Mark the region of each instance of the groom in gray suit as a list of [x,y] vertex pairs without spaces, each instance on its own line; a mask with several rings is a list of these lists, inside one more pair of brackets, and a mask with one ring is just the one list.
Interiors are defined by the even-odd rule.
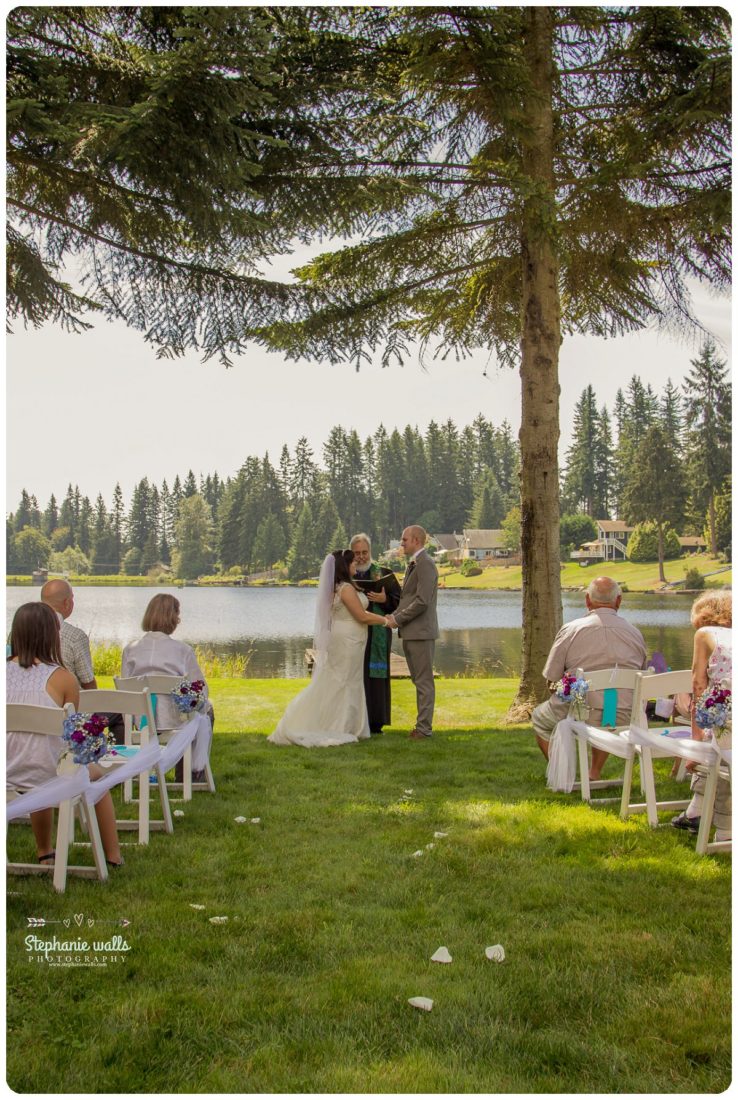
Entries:
[[412,680],[416,688],[417,704],[417,718],[415,727],[410,734],[411,739],[423,740],[431,737],[435,697],[433,666],[435,640],[439,635],[436,607],[437,602],[438,570],[425,549],[426,533],[422,527],[413,524],[402,532],[401,546],[405,557],[409,559],[399,604],[393,615],[387,616],[388,625],[398,627]]

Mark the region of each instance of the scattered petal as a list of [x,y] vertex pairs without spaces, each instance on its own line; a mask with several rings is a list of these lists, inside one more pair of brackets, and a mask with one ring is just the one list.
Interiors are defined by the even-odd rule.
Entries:
[[255,817],[251,819],[250,818],[250,823],[254,824],[258,824],[262,821],[260,817]]
[[204,905],[192,903],[189,903],[191,908],[195,910],[205,910],[206,907]]
[[412,795],[413,793],[413,789],[405,789],[404,792],[405,795]]
[[184,817],[185,815],[183,810],[178,809],[173,811],[173,816],[178,817]]
[[448,964],[452,962],[452,958],[446,946],[440,946],[431,957],[431,961],[441,963]]
[[434,1002],[430,998],[418,996],[418,997],[409,998],[408,1003],[412,1006],[425,1011],[431,1011]]
[[217,924],[226,924],[229,918],[226,916],[215,916],[210,918],[209,919],[210,923]]
[[240,824],[245,823],[247,819],[242,816],[238,816],[234,818],[235,822]]
[[488,960],[498,962],[503,962],[505,959],[505,952],[502,945],[499,944],[485,948],[485,954]]
[[447,837],[449,833],[440,831],[437,831],[433,833],[434,837],[434,838],[438,839]]
[[412,853],[412,857],[415,858],[422,856],[425,852],[421,849]]
[[426,844],[425,848],[427,849],[425,850],[431,850],[435,848],[435,844],[431,842],[431,843]]

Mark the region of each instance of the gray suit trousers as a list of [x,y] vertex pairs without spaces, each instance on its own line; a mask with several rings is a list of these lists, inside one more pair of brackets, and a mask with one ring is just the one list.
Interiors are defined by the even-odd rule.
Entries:
[[410,639],[402,638],[403,649],[413,683],[416,689],[417,707],[417,718],[415,727],[419,732],[428,735],[432,734],[432,728],[435,698],[435,686],[433,672],[433,664],[435,645],[435,639]]

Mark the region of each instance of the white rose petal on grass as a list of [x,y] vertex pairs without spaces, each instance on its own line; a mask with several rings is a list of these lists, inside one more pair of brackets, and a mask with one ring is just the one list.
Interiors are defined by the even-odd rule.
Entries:
[[431,843],[426,844],[425,848],[427,849],[425,850],[431,850],[435,848],[435,844],[431,842]]
[[503,946],[499,944],[485,948],[485,954],[488,959],[499,963],[505,961],[505,952]]
[[437,831],[433,834],[435,839],[437,839],[444,838],[448,836],[448,832]]
[[185,815],[183,810],[174,810],[173,812],[173,816],[178,817],[184,817]]
[[431,961],[438,963],[449,964],[452,962],[452,958],[446,946],[440,946],[431,957]]
[[255,817],[251,819],[250,818],[250,823],[254,824],[258,824],[262,821],[260,817]]
[[405,795],[412,795],[413,793],[413,789],[405,789],[404,792]]
[[431,1011],[434,1003],[432,999],[425,997],[420,996],[409,998],[408,1002],[411,1006],[429,1012]]
[[410,858],[416,858],[421,857],[424,853],[425,852],[421,849],[412,853],[412,857]]
[[192,903],[189,903],[190,907],[194,909],[195,910],[205,910],[206,907],[204,905]]
[[235,822],[240,824],[245,823],[247,819],[242,816],[238,816],[234,818]]
[[215,924],[223,924],[227,923],[229,918],[226,916],[216,916],[209,918],[209,922]]

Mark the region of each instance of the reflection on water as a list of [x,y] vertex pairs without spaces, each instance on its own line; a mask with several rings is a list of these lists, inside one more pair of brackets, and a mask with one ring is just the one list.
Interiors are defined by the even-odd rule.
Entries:
[[[193,644],[201,644],[223,654],[253,651],[247,675],[254,677],[297,677],[305,675],[304,650],[312,644],[315,588],[196,588],[176,589],[82,587],[76,588],[73,622],[89,633],[94,642],[112,642],[123,645],[141,635],[140,620],[152,595],[169,590],[181,600],[183,620],[176,637]],[[440,591],[438,607],[441,635],[436,647],[435,668],[444,675],[516,676],[519,672],[521,639],[521,595],[513,592]],[[642,630],[649,652],[660,650],[671,668],[685,668],[691,666],[692,630],[689,622],[690,596],[625,595],[622,615]],[[12,587],[7,589],[6,621],[8,628],[18,605],[38,598],[38,589]],[[568,593],[563,596],[564,621],[569,621],[583,613],[583,596],[578,593]],[[401,644],[395,636],[394,647],[401,653]]]

